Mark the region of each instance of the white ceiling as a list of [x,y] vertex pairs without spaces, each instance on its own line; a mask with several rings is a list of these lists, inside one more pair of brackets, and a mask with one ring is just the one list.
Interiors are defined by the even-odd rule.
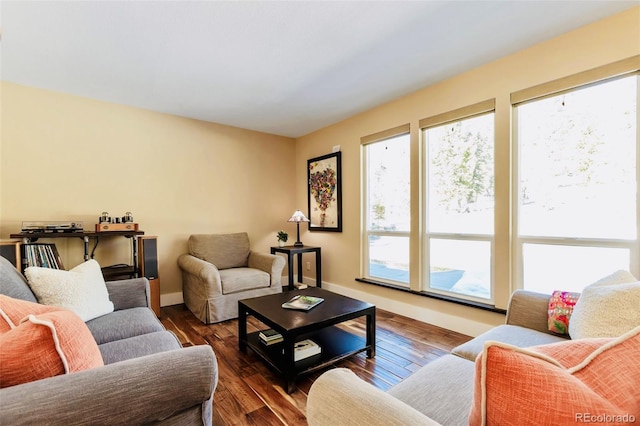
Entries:
[[467,70],[639,4],[635,1],[436,1],[260,1],[1,1],[0,76],[3,80],[182,116],[292,137],[300,136]]

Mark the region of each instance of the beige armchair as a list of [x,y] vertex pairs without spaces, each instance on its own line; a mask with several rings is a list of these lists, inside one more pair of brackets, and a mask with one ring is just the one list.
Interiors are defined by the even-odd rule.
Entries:
[[280,256],[250,251],[248,233],[235,233],[233,234],[198,234],[189,236],[188,247],[189,253],[181,255],[178,259],[178,264],[182,272],[184,301],[189,310],[205,324],[215,323],[238,317],[238,300],[282,292],[281,276],[286,261]]

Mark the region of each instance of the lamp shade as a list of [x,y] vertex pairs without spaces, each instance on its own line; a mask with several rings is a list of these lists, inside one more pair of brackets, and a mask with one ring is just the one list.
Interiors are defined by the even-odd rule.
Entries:
[[298,210],[296,210],[293,214],[288,220],[288,222],[309,222],[309,219],[304,215],[302,211]]

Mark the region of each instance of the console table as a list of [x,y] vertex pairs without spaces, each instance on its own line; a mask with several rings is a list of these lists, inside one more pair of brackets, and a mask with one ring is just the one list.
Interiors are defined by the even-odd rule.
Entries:
[[[86,261],[93,257],[93,253],[98,244],[100,237],[108,237],[121,236],[131,238],[133,258],[133,264],[125,268],[115,271],[114,275],[118,276],[125,275],[130,275],[137,278],[139,273],[138,256],[138,247],[137,236],[144,235],[144,231],[135,231],[127,230],[125,231],[93,232],[84,231],[72,232],[25,232],[10,235],[10,238],[21,238],[24,244],[34,242],[40,238],[50,239],[61,238],[79,238],[83,240],[84,246],[84,260]],[[95,239],[95,243],[92,252],[89,254],[89,241],[91,238]],[[107,280],[110,276],[108,269],[103,269],[103,274]]]
[[293,261],[294,255],[297,255],[297,261],[298,282],[303,283],[302,266],[302,253],[315,252],[316,258],[316,285],[319,289],[322,285],[321,272],[321,247],[305,246],[298,247],[290,245],[292,246],[276,247],[270,247],[271,254],[279,253],[283,253],[287,255],[288,279],[288,290],[294,290],[293,269]]

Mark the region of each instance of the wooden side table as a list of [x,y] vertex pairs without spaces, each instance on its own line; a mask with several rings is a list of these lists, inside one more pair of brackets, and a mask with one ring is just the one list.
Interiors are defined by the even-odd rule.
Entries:
[[283,253],[287,255],[288,279],[288,290],[294,290],[293,269],[293,261],[294,255],[297,255],[297,261],[298,282],[303,283],[302,270],[302,253],[315,252],[316,258],[316,286],[320,289],[322,284],[321,273],[321,247],[308,246],[296,247],[292,245],[291,246],[277,247],[271,247],[271,254],[279,253]]

